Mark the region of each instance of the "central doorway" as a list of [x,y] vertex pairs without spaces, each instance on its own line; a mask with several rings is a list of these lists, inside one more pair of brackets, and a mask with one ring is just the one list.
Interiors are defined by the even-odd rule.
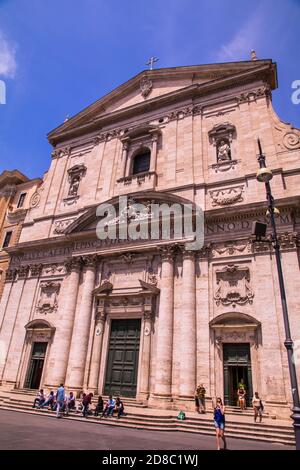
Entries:
[[25,382],[25,388],[36,389],[40,387],[41,380],[44,364],[47,346],[48,342],[34,342],[32,350],[32,353],[29,365],[27,376]]
[[111,331],[110,335],[107,365],[104,392],[105,394],[120,395],[130,397],[136,397],[137,381],[138,365],[140,341],[141,319],[126,319],[124,320],[112,320],[111,325]]
[[252,379],[250,348],[250,343],[244,343],[230,344],[223,344],[224,377],[224,404],[232,406],[237,406],[238,399],[237,396],[238,385],[242,380],[245,385],[246,393],[246,405],[250,407],[253,394]]

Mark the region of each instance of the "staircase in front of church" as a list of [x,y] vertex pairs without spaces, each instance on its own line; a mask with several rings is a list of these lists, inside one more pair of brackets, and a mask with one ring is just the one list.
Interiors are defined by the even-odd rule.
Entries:
[[[212,413],[209,409],[205,415],[200,415],[193,412],[186,412],[186,418],[183,422],[177,419],[177,412],[173,410],[162,410],[150,408],[132,399],[124,398],[125,410],[126,414],[119,419],[114,418],[103,418],[91,416],[87,418],[83,418],[80,413],[71,412],[67,419],[75,421],[81,421],[83,420],[101,425],[118,426],[129,428],[142,429],[161,431],[178,431],[208,435],[215,435],[212,419]],[[291,421],[277,420],[272,419],[265,414],[262,423],[254,423],[252,410],[247,410],[242,413],[237,409],[229,407],[226,417],[226,437],[266,442],[289,445],[295,445],[294,434]],[[44,409],[40,410],[32,409],[32,403],[37,393],[26,390],[14,390],[7,393],[0,391],[0,410],[2,409],[51,417],[55,418],[55,412]],[[94,406],[97,400],[95,396],[93,402]]]

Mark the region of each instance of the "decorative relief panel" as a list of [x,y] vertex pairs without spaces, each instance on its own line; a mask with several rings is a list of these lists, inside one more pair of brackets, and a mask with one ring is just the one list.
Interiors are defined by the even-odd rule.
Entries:
[[248,267],[230,264],[216,271],[216,280],[217,288],[215,289],[214,298],[217,306],[223,305],[224,306],[230,306],[234,307],[237,305],[244,305],[248,303],[252,304],[254,295],[250,285],[250,272]]
[[41,198],[41,195],[44,190],[44,186],[40,186],[42,187],[38,188],[36,192],[31,196],[30,203],[30,208],[35,208],[39,206]]
[[62,275],[66,273],[66,269],[64,265],[54,264],[50,264],[52,265],[45,266],[43,269],[43,270],[42,274],[45,275],[49,276],[50,275]]
[[228,188],[209,190],[209,192],[212,202],[212,206],[219,206],[228,205],[243,201],[243,197],[244,185],[238,185],[240,186],[236,186]]
[[58,234],[63,234],[66,229],[76,218],[69,218],[71,219],[67,219],[56,221],[54,225],[54,229],[53,233]]
[[40,296],[37,305],[36,309],[38,313],[45,314],[52,313],[56,311],[58,307],[58,297],[61,285],[60,282],[47,281],[40,283]]
[[252,250],[252,244],[250,240],[246,240],[248,241],[230,241],[222,243],[217,244],[213,243],[211,249],[212,258],[213,257],[225,255],[223,256],[231,256],[242,253],[250,253]]

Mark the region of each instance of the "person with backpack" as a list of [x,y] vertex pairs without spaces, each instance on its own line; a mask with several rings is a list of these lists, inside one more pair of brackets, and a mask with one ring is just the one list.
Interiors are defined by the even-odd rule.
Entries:
[[216,403],[215,405],[213,402],[214,418],[214,424],[216,432],[217,445],[217,449],[220,450],[220,441],[222,438],[224,445],[223,450],[227,449],[226,439],[224,434],[225,430],[225,407],[222,402],[222,398],[217,398]]
[[258,416],[260,424],[262,421],[262,413],[264,408],[261,400],[259,396],[258,392],[255,392],[254,396],[252,399],[252,404],[254,411],[254,422],[256,422],[257,418]]

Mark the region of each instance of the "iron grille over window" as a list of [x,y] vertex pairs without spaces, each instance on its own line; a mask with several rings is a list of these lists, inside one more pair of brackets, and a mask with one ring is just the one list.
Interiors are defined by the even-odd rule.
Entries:
[[150,151],[142,151],[144,152],[138,154],[134,157],[133,166],[133,174],[143,173],[144,172],[148,172],[150,167],[150,159],[151,155]]

